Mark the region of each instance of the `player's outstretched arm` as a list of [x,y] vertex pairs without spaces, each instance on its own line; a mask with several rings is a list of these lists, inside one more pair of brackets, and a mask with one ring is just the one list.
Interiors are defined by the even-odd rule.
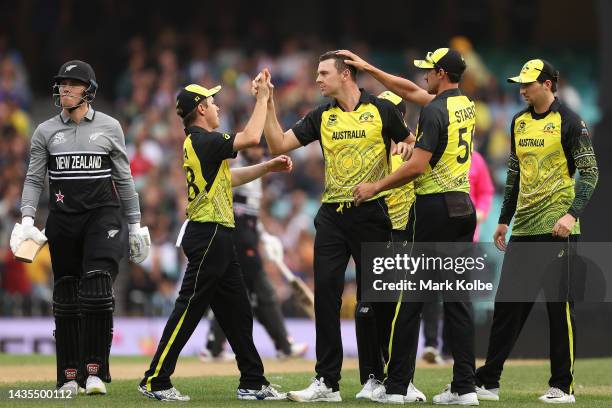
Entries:
[[254,165],[245,167],[231,169],[231,175],[232,187],[234,187],[251,182],[251,181],[261,177],[266,174],[272,172],[288,172],[292,170],[292,163],[291,158],[285,155],[281,155],[268,161]]
[[258,86],[258,92],[255,93],[256,99],[256,103],[252,114],[243,131],[236,134],[233,148],[235,152],[259,144],[263,131],[266,118],[267,108],[266,108],[270,94],[269,88],[265,85],[266,77],[262,71],[256,78],[254,81]]
[[423,106],[429,103],[435,96],[430,94],[426,90],[420,87],[410,80],[397,76],[392,75],[370,64],[355,54],[348,50],[341,50],[337,52],[346,58],[345,63],[353,66],[360,70],[368,73],[389,90],[406,100],[417,104]]

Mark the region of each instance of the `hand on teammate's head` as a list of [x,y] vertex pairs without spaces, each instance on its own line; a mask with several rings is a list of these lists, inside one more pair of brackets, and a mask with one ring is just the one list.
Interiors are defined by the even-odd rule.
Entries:
[[339,50],[338,49],[337,54],[347,58],[343,61],[348,65],[353,66],[359,70],[363,70],[367,66],[367,62],[359,56],[348,50]]

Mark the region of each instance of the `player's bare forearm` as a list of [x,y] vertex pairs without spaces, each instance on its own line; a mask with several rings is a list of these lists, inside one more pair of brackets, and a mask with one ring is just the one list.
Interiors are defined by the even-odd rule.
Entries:
[[243,131],[237,134],[234,143],[234,151],[238,151],[248,147],[259,145],[265,124],[266,112],[267,98],[257,98],[253,112],[246,125]]
[[376,194],[402,186],[409,183],[421,175],[425,171],[412,160],[406,162],[394,172],[375,183]]
[[272,154],[280,154],[285,152],[283,146],[284,132],[276,116],[275,104],[272,97],[267,105],[267,112],[264,129],[264,136]]
[[236,187],[250,182],[265,175],[268,171],[267,162],[263,162],[255,165],[231,169],[231,175],[232,187]]

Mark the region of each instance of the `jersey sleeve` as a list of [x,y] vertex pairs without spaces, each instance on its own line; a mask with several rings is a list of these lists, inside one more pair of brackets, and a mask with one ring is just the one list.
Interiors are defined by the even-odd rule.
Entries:
[[511,150],[508,165],[506,181],[503,200],[498,223],[509,225],[515,213],[518,199],[520,174],[520,167],[518,158],[516,154],[514,130],[516,115],[511,122],[510,135],[511,133]]
[[381,114],[383,122],[383,136],[388,137],[396,143],[402,142],[407,138],[411,131],[406,125],[399,111],[390,101],[383,99],[379,99],[379,109],[382,110]]
[[199,157],[203,155],[214,162],[220,162],[226,159],[236,158],[237,153],[234,149],[234,142],[236,135],[234,134],[215,132],[211,132],[204,137],[200,138],[198,142],[194,147]]
[[120,199],[122,203],[123,210],[129,224],[130,223],[136,223],[140,222],[141,216],[139,204],[139,198],[137,193],[135,187],[126,150],[124,133],[118,121],[114,121],[112,128],[112,148],[110,155],[112,166],[111,175]]
[[22,216],[29,216],[34,218],[41,193],[44,187],[44,180],[46,175],[49,156],[44,137],[39,127],[37,127],[32,137],[29,162],[28,168],[24,183],[21,202],[21,208]]
[[321,119],[324,109],[323,107],[319,107],[309,112],[292,127],[293,132],[300,143],[304,146],[316,140],[320,140]]
[[567,129],[563,135],[563,145],[566,156],[574,169],[578,171],[579,175],[575,184],[575,196],[571,206],[567,212],[578,219],[589,201],[594,191],[598,181],[599,172],[595,154],[588,129],[585,123],[577,114],[569,115]]
[[429,152],[434,153],[436,150],[440,141],[440,136],[444,130],[443,123],[440,110],[435,109],[431,104],[424,107],[419,118],[415,147],[421,148]]

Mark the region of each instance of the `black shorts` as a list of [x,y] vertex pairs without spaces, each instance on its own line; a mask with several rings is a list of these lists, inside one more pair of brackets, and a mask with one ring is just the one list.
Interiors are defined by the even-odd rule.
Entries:
[[57,211],[51,212],[47,220],[45,233],[48,239],[54,277],[56,280],[65,276],[81,277],[84,272],[96,270],[102,270],[109,271],[114,278],[118,272],[118,263],[127,250],[127,229],[121,215],[121,208],[111,207],[101,207],[84,213],[64,213]]

